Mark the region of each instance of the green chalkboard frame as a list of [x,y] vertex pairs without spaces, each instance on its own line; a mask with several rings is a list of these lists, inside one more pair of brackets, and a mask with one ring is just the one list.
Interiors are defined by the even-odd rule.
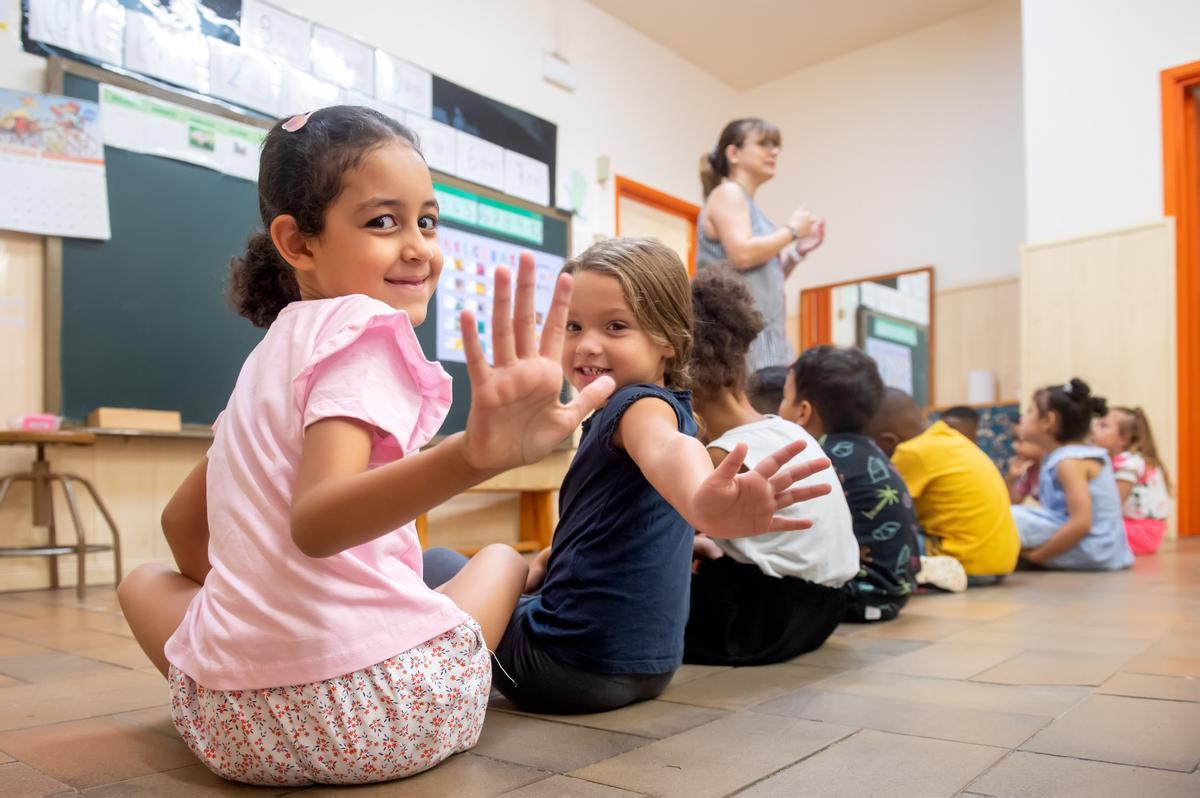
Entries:
[[[131,267],[122,266],[122,279],[137,281],[137,297],[122,295],[120,285],[108,286],[87,271],[71,268],[106,247],[115,253],[124,245],[126,259],[137,253],[128,249],[128,233],[118,242],[122,229],[115,191],[135,191],[127,186],[109,187],[114,237],[111,242],[84,242],[47,236],[44,285],[44,385],[47,408],[76,421],[95,405],[109,405],[181,410],[186,422],[199,428],[211,424],[216,415],[215,396],[227,398],[244,357],[263,335],[225,305],[222,289],[226,262],[258,224],[256,194],[253,184],[195,166],[154,156],[106,148],[109,163],[128,177],[131,162],[150,164],[158,178],[218,185],[244,207],[224,208],[223,250],[200,255],[200,262],[208,274],[198,278],[188,274],[194,294],[168,312],[159,268],[146,268],[139,277]],[[49,58],[47,91],[84,97],[81,85],[103,82],[266,129],[273,121],[252,116],[224,104],[130,76],[60,58]],[[565,257],[571,252],[570,215],[435,172],[434,182],[541,215],[545,225],[545,243],[538,249]],[[452,433],[463,428],[470,402],[469,384],[463,364],[445,363],[455,381],[454,404],[441,432]],[[123,382],[121,353],[134,347],[157,349],[160,364],[165,349],[178,353],[160,373],[144,368]],[[430,319],[416,331],[428,357],[435,356],[436,302],[432,302]],[[466,225],[446,223],[450,227],[518,244],[522,241]],[[78,394],[79,380],[105,386],[104,394]],[[159,325],[142,328],[128,320],[148,313]],[[186,407],[196,391],[207,391],[207,405]],[[198,319],[218,320],[211,334],[197,331]],[[192,231],[192,246],[209,246]]]

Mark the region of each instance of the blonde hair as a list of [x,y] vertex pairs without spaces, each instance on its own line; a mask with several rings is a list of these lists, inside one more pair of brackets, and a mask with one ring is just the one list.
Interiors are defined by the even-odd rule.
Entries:
[[1135,407],[1118,407],[1112,408],[1117,414],[1117,426],[1121,435],[1130,441],[1128,450],[1141,455],[1147,463],[1161,472],[1167,491],[1172,493],[1172,485],[1167,471],[1158,455],[1148,418],[1140,406]]
[[693,316],[691,295],[687,271],[676,252],[652,238],[614,238],[594,244],[564,265],[562,272],[568,274],[592,272],[616,279],[626,301],[642,329],[656,344],[670,346],[675,352],[664,364],[664,383],[668,388],[683,389],[690,387],[690,379],[688,367],[693,343]]

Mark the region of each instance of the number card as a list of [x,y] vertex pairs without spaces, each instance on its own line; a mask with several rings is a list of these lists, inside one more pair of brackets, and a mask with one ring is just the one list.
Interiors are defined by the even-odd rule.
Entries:
[[209,43],[210,51],[210,93],[215,96],[264,113],[273,117],[280,115],[281,67],[267,56],[247,48],[235,46],[213,38]]
[[549,205],[549,168],[547,164],[516,152],[505,150],[504,154],[505,168],[505,193],[542,205]]
[[383,101],[427,117],[432,116],[432,74],[381,50],[375,50],[375,95]]
[[354,89],[365,94],[372,94],[374,87],[374,49],[350,37],[319,25],[314,25],[310,45],[311,70],[314,75],[348,89]]
[[345,90],[345,103],[352,105],[358,105],[371,108],[403,124],[405,116],[404,110],[398,107],[382,101],[375,97],[352,90]]
[[29,0],[29,35],[31,39],[63,48],[110,64],[119,65],[123,63],[123,40],[126,12],[119,4],[105,0]]
[[263,52],[306,71],[310,70],[310,41],[313,27],[309,21],[256,0],[243,0],[242,5],[240,38],[242,46]]
[[421,150],[429,167],[447,174],[455,174],[457,168],[456,145],[456,131],[447,125],[410,112],[405,115],[405,122],[417,135]]
[[456,130],[456,158],[457,162],[456,173],[459,177],[500,191],[504,191],[504,148],[461,130]]
[[209,62],[208,39],[197,30],[174,30],[163,25],[148,15],[139,13],[127,14],[125,30],[125,67],[202,93],[209,93]]
[[282,67],[282,81],[280,91],[280,117],[286,117],[341,103],[344,92],[340,87],[317,78],[293,67],[286,66]]

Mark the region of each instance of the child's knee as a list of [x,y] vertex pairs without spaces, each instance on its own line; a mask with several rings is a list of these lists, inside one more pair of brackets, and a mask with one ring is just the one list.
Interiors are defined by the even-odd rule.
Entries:
[[118,599],[123,607],[131,600],[136,600],[143,595],[157,583],[161,581],[164,574],[168,574],[174,572],[169,567],[158,563],[146,563],[135,568],[123,577],[116,589]]

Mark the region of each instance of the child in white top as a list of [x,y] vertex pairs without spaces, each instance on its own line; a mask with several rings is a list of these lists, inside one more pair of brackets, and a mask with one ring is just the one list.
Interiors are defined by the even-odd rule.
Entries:
[[1153,554],[1158,548],[1165,533],[1170,504],[1170,479],[1158,455],[1149,421],[1141,407],[1115,407],[1106,415],[1093,421],[1092,442],[1106,449],[1112,458],[1114,473],[1123,507],[1124,524],[1130,548],[1135,555]]
[[[690,614],[685,637],[684,661],[701,664],[750,665],[779,662],[818,648],[844,618],[846,599],[841,587],[859,572],[859,550],[847,501],[835,471],[828,469],[814,476],[811,482],[829,484],[830,493],[782,510],[780,514],[812,520],[812,528],[803,534],[773,532],[735,539],[697,540],[698,561],[692,578]],[[825,456],[820,444],[798,424],[755,410],[746,394],[745,354],[764,324],[749,291],[724,268],[711,267],[701,270],[692,282],[694,337],[691,365],[696,410],[702,421],[701,436],[715,465],[720,463],[740,443],[749,447],[745,466],[752,467],[786,442],[805,440],[807,456]]]
[[364,783],[410,775],[476,743],[491,687],[488,649],[497,646],[528,573],[522,558],[506,546],[488,547],[437,592],[424,586],[414,517],[501,470],[540,459],[612,391],[611,379],[597,380],[568,406],[560,403],[562,343],[571,279],[560,278],[539,349],[534,348],[534,272],[528,255],[520,263],[514,320],[511,277],[502,269],[495,275],[494,366],[485,363],[470,312],[462,318],[473,400],[465,431],[421,452],[444,420],[451,396],[449,377],[421,354],[413,328],[423,322],[443,263],[437,242],[438,208],[429,171],[409,130],[376,111],[339,105],[289,119],[268,132],[261,158],[258,194],[264,226],[231,265],[231,297],[240,314],[268,330],[241,370],[228,405],[214,425],[214,445],[173,496],[161,520],[179,570],[143,565],[123,580],[117,595],[138,642],[170,682],[173,721],[192,751],[217,775],[254,784]]

